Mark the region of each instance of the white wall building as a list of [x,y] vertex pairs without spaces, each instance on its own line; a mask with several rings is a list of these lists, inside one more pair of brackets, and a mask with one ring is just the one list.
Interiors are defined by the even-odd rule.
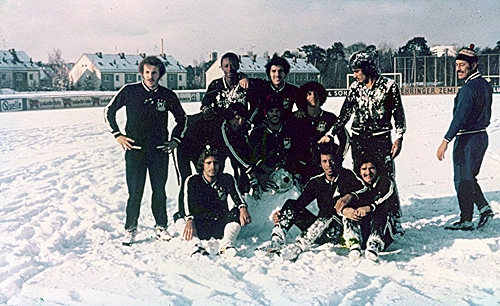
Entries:
[[[145,54],[135,55],[127,55],[123,53],[115,54],[104,54],[98,52],[94,54],[83,54],[70,71],[69,74],[74,85],[82,89],[95,90],[117,90],[126,84],[141,81],[142,77],[138,71],[139,64],[146,55]],[[184,89],[187,83],[187,72],[185,68],[171,56],[167,55],[159,55],[158,57],[164,64],[166,69],[166,73],[160,80],[159,84],[173,90]]]

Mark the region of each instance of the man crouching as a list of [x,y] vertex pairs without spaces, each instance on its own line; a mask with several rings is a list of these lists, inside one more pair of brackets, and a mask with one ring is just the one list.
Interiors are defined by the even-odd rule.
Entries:
[[[197,164],[198,173],[190,176],[186,179],[179,197],[180,206],[186,217],[176,220],[176,227],[184,239],[189,242],[193,248],[192,254],[210,255],[203,246],[201,240],[207,240],[211,238],[220,239],[218,255],[234,256],[237,252],[234,246],[237,237],[241,228],[251,222],[251,217],[247,210],[247,206],[237,189],[235,180],[232,175],[225,173],[219,173],[219,160],[217,150],[208,146],[201,154]],[[234,207],[229,209],[227,195],[230,195],[234,203]]]

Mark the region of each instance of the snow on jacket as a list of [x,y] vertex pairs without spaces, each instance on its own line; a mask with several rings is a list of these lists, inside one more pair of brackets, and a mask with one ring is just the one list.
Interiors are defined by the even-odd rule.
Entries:
[[347,96],[344,102],[339,115],[339,122],[334,125],[330,134],[335,134],[340,128],[345,126],[353,113],[355,114],[351,129],[353,134],[370,135],[385,133],[391,131],[393,127],[391,120],[394,116],[394,124],[397,136],[402,137],[406,130],[405,116],[400,91],[395,81],[380,75],[373,85],[371,89],[367,89],[363,83],[355,81],[351,85]]

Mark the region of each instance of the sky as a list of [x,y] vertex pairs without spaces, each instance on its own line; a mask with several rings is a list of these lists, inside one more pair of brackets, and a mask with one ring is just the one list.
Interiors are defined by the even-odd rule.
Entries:
[[59,49],[67,62],[76,62],[82,54],[95,52],[136,54],[140,53],[153,54],[168,53],[186,66],[195,62],[206,61],[210,52],[224,53],[230,51],[245,55],[249,50],[261,56],[265,52],[282,54],[285,50],[294,51],[304,45],[315,44],[325,49],[339,41],[346,46],[359,42],[398,49],[414,37],[425,37],[429,46],[440,45],[456,45],[460,47],[473,43],[479,47],[494,47],[500,39],[500,27],[496,26],[500,15],[500,3],[495,0],[443,0],[439,1],[423,0],[366,0],[354,1],[336,0],[314,1],[292,0],[288,1],[260,0],[233,1],[229,0],[129,1],[73,0],[0,0],[0,50],[14,49],[24,51],[35,61],[47,62],[48,55]]

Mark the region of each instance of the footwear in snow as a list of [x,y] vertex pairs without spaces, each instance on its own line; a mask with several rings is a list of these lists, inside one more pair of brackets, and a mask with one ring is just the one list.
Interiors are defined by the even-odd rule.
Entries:
[[354,248],[349,251],[349,259],[354,263],[358,263],[360,261],[361,255],[361,250],[358,248]]
[[206,256],[210,255],[209,254],[203,246],[199,244],[196,244],[193,249],[191,255],[191,257],[198,255]]
[[135,227],[127,230],[126,231],[126,232],[122,245],[127,246],[131,246],[135,241],[135,239],[137,234],[137,230]]
[[280,253],[280,257],[284,259],[285,260],[293,261],[294,260],[303,252],[302,248],[296,243],[293,244],[289,245],[281,249]]
[[370,260],[374,262],[376,262],[378,259],[378,254],[375,250],[369,249],[368,248],[365,252],[365,257]]
[[445,226],[445,229],[450,230],[458,230],[469,231],[474,230],[474,223],[470,221],[458,221],[456,222],[455,222],[450,225]]
[[156,239],[160,241],[169,241],[173,238],[172,237],[168,232],[166,228],[159,226],[157,226],[156,229]]
[[217,254],[226,257],[235,257],[237,253],[237,249],[231,245],[227,245],[220,248]]
[[481,228],[485,227],[493,218],[494,216],[494,214],[490,206],[489,205],[485,207],[484,207],[480,213],[480,218],[477,227],[478,229]]
[[279,224],[275,226],[274,227],[271,234],[271,239],[272,243],[276,246],[284,246],[286,243],[286,235],[285,230],[283,230],[281,226]]

